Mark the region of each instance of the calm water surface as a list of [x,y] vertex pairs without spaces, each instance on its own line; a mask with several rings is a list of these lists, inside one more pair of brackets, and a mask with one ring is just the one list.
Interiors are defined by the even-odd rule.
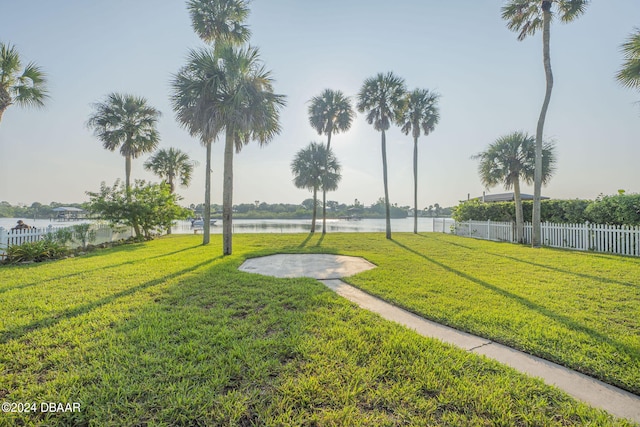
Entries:
[[[292,219],[275,220],[233,219],[233,233],[305,233],[311,230],[311,219],[299,220]],[[385,232],[385,219],[364,219],[357,221],[332,219],[327,221],[327,232]],[[0,218],[0,227],[9,229],[15,226],[18,219],[22,219],[26,224],[40,228],[44,228],[50,225],[57,227],[64,226],[69,226],[87,221],[58,222],[47,219],[11,218]],[[418,218],[418,232],[442,231],[443,219],[423,218]],[[404,218],[402,219],[391,219],[391,229],[395,232],[413,232],[413,218]],[[189,221],[178,221],[171,231],[177,234],[189,234],[194,232]],[[222,221],[218,220],[216,225],[211,226],[211,234],[222,234]],[[447,218],[445,222],[445,231],[448,231],[453,221]],[[316,231],[322,231],[322,220],[317,220],[316,225]]]

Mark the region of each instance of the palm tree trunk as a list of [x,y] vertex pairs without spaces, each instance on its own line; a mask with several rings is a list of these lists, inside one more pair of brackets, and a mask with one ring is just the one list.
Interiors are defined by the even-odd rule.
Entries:
[[11,97],[5,88],[0,88],[0,121],[1,121],[3,114],[6,110],[11,104]]
[[[323,204],[322,215],[323,219],[322,228],[322,235],[326,234],[326,191],[323,184]],[[328,134],[327,150],[324,163],[324,175],[323,180],[325,176],[326,178],[327,170],[327,158],[329,154],[331,139],[332,132],[330,131]]]
[[126,155],[125,158],[125,188],[127,193],[127,197],[129,198],[130,184],[130,179],[132,164],[130,155]]
[[386,138],[384,130],[382,132],[382,140],[381,145],[382,149],[383,171],[383,179],[384,187],[385,203],[386,225],[386,238],[391,239],[390,213],[390,205],[388,191],[388,176],[387,167],[386,144]]
[[542,176],[542,143],[545,120],[547,111],[550,101],[553,84],[553,77],[551,68],[550,53],[550,39],[551,1],[542,1],[543,17],[543,57],[546,81],[546,92],[538,122],[536,132],[535,161],[534,184],[534,193],[532,223],[532,247],[541,247],[541,198]]
[[223,190],[223,255],[232,255],[232,213],[233,179],[233,152],[234,148],[233,131],[228,129],[226,133],[225,149],[224,153]]
[[211,141],[206,143],[206,147],[205,188],[205,202],[203,216],[203,245],[209,244],[210,240],[210,228],[211,206],[211,152],[212,150],[211,145]]
[[317,214],[317,188],[314,187],[313,192],[313,209],[312,218],[311,231],[309,232],[314,233],[315,231],[316,220]]
[[519,180],[517,177],[513,183],[514,189],[515,208],[516,214],[516,241],[519,243],[523,243],[523,232],[524,228],[523,219],[523,209],[521,197],[520,186]]
[[418,171],[417,161],[418,155],[418,138],[414,136],[414,153],[413,160],[414,182],[414,234],[417,234],[418,230],[417,221],[418,216],[417,212],[418,212],[417,203],[417,199]]
[[[170,194],[174,194],[175,189],[174,188],[173,180],[171,176],[169,176],[168,180],[168,184],[170,188]],[[168,235],[172,234],[171,225],[167,228],[167,235]]]

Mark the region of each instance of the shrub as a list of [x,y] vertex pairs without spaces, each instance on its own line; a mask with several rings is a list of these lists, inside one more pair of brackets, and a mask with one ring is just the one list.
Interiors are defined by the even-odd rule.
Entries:
[[18,245],[10,245],[7,249],[7,262],[12,263],[16,263],[30,261],[39,262],[50,259],[60,258],[68,252],[64,245],[49,239],[45,239],[34,242],[29,242]]
[[[470,220],[485,221],[515,222],[515,202],[507,202],[483,203],[477,200],[472,200],[460,204],[453,209],[453,218],[457,221],[466,221]],[[592,221],[585,213],[587,208],[592,202],[588,200],[583,200],[576,199],[572,200],[543,200],[541,203],[541,219],[543,222],[562,223],[583,223],[587,221]],[[531,221],[533,201],[523,201],[523,215],[526,223]]]
[[640,194],[626,194],[622,193],[617,195],[609,196],[600,195],[586,210],[586,215],[589,221],[602,224],[619,225],[640,225]]

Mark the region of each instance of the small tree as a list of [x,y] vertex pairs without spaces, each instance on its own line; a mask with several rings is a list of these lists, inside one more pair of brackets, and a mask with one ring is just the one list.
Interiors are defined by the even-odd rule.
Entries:
[[113,226],[123,225],[133,227],[136,239],[150,239],[152,235],[170,227],[175,220],[188,218],[190,211],[177,205],[178,196],[170,193],[170,188],[166,183],[156,184],[147,183],[142,180],[136,180],[134,185],[129,191],[117,180],[112,188],[102,183],[100,191],[96,193],[86,192],[90,197],[90,211],[97,214]]
[[73,233],[73,240],[81,243],[83,249],[87,247],[87,242],[94,242],[96,239],[96,231],[91,229],[91,223],[84,223],[82,224],[77,224],[72,227]]

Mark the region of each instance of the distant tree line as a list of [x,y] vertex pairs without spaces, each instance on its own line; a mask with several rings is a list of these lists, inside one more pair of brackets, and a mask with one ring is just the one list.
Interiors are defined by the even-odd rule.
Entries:
[[[602,195],[594,200],[542,200],[541,205],[541,222],[564,223],[583,223],[587,222],[614,225],[628,225],[635,226],[640,225],[640,194],[626,194],[622,193],[608,196]],[[514,202],[485,203],[476,200],[461,203],[453,209],[453,218],[457,221],[466,221],[471,220],[484,221],[489,220],[494,221],[515,222],[516,211]],[[534,204],[529,200],[522,203],[525,217],[530,217]]]
[[67,207],[73,207],[83,209],[87,209],[87,203],[66,203],[52,202],[48,205],[37,202],[32,203],[30,206],[24,205],[19,205],[13,206],[6,201],[0,201],[0,217],[9,218],[18,218],[47,219],[54,218],[58,215],[53,209],[64,206]]

